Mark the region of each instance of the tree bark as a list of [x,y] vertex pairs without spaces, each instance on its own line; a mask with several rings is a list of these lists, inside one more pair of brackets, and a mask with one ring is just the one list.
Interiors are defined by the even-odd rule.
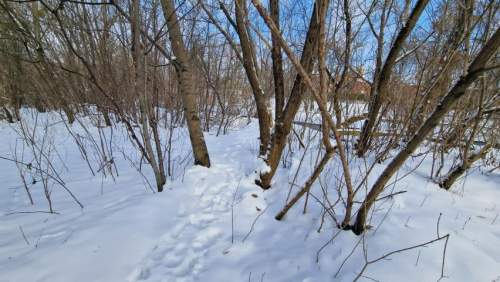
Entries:
[[[283,63],[281,51],[281,48],[276,37],[277,36],[272,35],[272,46],[271,55],[273,63],[274,95],[275,93],[275,124],[281,123],[283,107],[284,107],[284,84]],[[280,21],[279,4],[279,0],[270,0],[269,5],[270,13],[271,17],[279,30],[280,30]]]
[[194,74],[192,68],[191,62],[185,47],[184,42],[176,12],[173,0],[161,0],[164,15],[167,25],[169,33],[169,38],[174,56],[171,61],[175,68],[183,101],[183,105],[193,152],[195,165],[210,167],[210,160],[207,148],[201,127],[201,124],[197,109],[197,103],[196,99]]

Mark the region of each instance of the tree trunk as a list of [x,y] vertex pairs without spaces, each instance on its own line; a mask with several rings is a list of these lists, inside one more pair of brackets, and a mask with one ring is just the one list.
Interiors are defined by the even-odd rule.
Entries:
[[269,147],[271,135],[272,119],[268,97],[266,97],[259,81],[258,73],[259,73],[258,67],[255,61],[256,55],[253,47],[253,43],[248,32],[246,25],[247,18],[246,9],[246,0],[237,0],[235,3],[236,27],[240,41],[242,52],[243,65],[253,92],[254,99],[256,103],[258,121],[259,123],[260,137],[259,156],[265,156]]
[[470,155],[467,159],[463,160],[461,164],[452,169],[450,172],[439,184],[440,187],[448,191],[456,181],[460,177],[469,169],[472,164],[480,159],[484,158],[493,146],[491,144],[487,144],[477,152]]
[[196,99],[194,74],[192,69],[191,62],[185,47],[173,0],[161,0],[161,2],[169,33],[169,38],[174,56],[171,60],[176,70],[180,90],[182,97],[184,110],[190,137],[194,158],[195,165],[210,167],[210,160],[207,148],[201,127],[201,124],[197,110],[197,103]]
[[[291,131],[293,120],[300,106],[306,86],[303,77],[299,74],[297,74],[287,103],[283,112],[281,124],[276,124],[272,139],[271,147],[266,158],[266,162],[270,169],[266,172],[260,174],[260,179],[255,182],[265,189],[269,188],[273,177],[278,167],[282,152],[285,147],[287,138]],[[317,3],[315,3],[309,25],[303,49],[300,63],[308,74],[312,73],[314,58],[315,60],[315,49],[318,43],[320,28],[317,10]],[[327,6],[329,1],[328,0],[326,4]]]
[[[165,173],[163,169],[159,167],[158,162],[161,162],[161,159],[157,160],[154,153],[152,143],[149,123],[151,114],[149,110],[148,94],[146,93],[145,58],[140,36],[140,0],[132,0],[132,13],[131,17],[132,29],[132,43],[134,67],[134,90],[139,99],[140,118],[142,129],[141,128],[144,146],[146,153],[145,158],[149,163],[154,173],[158,192],[162,192],[165,181]],[[155,149],[162,149],[157,146],[160,144],[156,144],[157,148]],[[162,158],[161,152],[158,157]],[[152,124],[150,125],[153,127],[156,125]]]
[[[283,62],[281,52],[281,48],[276,37],[277,36],[272,35],[272,44],[271,55],[273,63],[273,75],[274,83],[275,105],[275,124],[281,123],[282,115],[284,104],[284,85]],[[278,29],[280,29],[280,25],[279,0],[270,0],[269,2],[270,14]]]
[[411,32],[419,18],[429,1],[430,0],[418,0],[405,25],[401,29],[390,51],[377,79],[375,91],[371,92],[369,111],[369,115],[363,126],[362,131],[357,146],[357,153],[361,158],[367,151],[373,128],[375,125],[380,109],[382,105],[382,101],[385,97],[390,80],[392,70],[396,62],[398,56],[403,47],[404,42]]

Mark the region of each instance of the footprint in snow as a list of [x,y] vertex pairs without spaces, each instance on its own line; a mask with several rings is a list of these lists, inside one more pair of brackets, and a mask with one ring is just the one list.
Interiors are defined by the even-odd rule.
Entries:
[[208,187],[204,185],[202,180],[193,192],[193,196],[199,199],[193,205],[188,208],[182,205],[177,212],[178,223],[168,233],[164,234],[158,243],[145,258],[139,267],[132,272],[129,281],[194,281],[197,277],[204,267],[204,257],[221,237],[223,233],[221,229],[211,226],[210,225],[218,219],[220,214],[228,212],[229,208],[229,203],[233,196],[231,192],[227,191],[227,185],[219,185]]

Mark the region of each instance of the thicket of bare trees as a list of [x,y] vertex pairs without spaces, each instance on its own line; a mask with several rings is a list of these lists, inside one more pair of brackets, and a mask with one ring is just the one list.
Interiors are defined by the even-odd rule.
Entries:
[[[325,213],[341,228],[362,235],[373,206],[407,159],[419,155],[429,155],[434,162],[428,177],[447,190],[477,162],[486,162],[497,169],[499,121],[499,2],[492,0],[448,0],[288,1],[270,0],[196,1],[153,0],[149,1],[0,0],[0,104],[3,117],[9,122],[22,122],[22,107],[32,107],[40,111],[59,111],[70,125],[82,117],[93,116],[97,127],[125,127],[131,141],[154,173],[157,191],[162,191],[171,170],[170,156],[172,131],[175,127],[187,126],[194,164],[210,167],[210,152],[205,143],[203,130],[224,134],[235,120],[256,118],[259,126],[259,158],[267,165],[257,173],[256,183],[264,189],[272,188],[274,176],[291,151],[308,151],[310,141],[305,141],[305,131],[316,131],[320,135],[316,164],[310,176],[277,216],[279,220],[305,196],[305,209],[310,191],[332,159],[340,168],[336,180],[326,184],[334,194],[323,188]],[[384,171],[373,177],[372,168],[384,162]],[[343,204],[342,219],[329,211]],[[170,136],[162,136],[161,127],[169,129]],[[106,163],[112,162],[112,157],[102,157]],[[377,180],[368,184],[369,176]]]

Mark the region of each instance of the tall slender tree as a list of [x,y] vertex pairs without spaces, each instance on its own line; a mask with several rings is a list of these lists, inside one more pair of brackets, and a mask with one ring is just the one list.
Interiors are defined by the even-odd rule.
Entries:
[[161,0],[164,15],[168,29],[169,38],[173,53],[175,57],[171,57],[171,61],[175,68],[179,85],[179,89],[182,96],[184,110],[194,157],[195,164],[207,167],[211,166],[208,150],[205,141],[198,112],[197,102],[197,98],[194,73],[192,64],[186,48],[181,30],[180,23],[177,16],[177,12],[173,0]]

